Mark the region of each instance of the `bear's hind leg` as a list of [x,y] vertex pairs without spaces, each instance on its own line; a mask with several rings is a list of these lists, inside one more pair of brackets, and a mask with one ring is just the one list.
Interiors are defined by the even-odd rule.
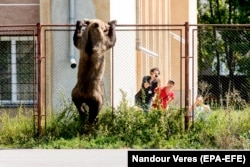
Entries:
[[83,102],[77,101],[73,101],[78,111],[80,116],[81,122],[84,122],[85,121],[86,113],[86,112],[82,106]]
[[97,122],[97,116],[101,108],[101,103],[95,100],[91,100],[91,102],[90,100],[88,104],[89,108],[89,124],[91,125]]

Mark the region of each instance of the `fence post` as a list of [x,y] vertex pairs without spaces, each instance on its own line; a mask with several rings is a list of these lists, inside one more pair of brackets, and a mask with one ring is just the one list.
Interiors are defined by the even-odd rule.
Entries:
[[187,22],[185,22],[185,129],[186,131],[189,127],[189,116],[188,112],[189,104],[189,23]]
[[41,24],[39,23],[37,23],[37,31],[38,47],[38,110],[37,114],[38,120],[38,134],[36,135],[40,136],[42,131],[42,63],[41,46]]

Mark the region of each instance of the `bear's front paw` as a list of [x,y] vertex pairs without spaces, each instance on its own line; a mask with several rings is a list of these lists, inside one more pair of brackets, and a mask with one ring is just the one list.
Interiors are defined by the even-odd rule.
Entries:
[[82,27],[82,22],[78,20],[76,23],[76,27],[77,29],[81,29]]
[[113,21],[109,21],[108,24],[113,28],[116,26],[117,22],[116,20],[111,20]]

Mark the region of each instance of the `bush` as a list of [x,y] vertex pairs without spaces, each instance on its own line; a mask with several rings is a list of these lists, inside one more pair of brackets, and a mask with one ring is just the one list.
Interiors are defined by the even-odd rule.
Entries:
[[[250,116],[249,107],[244,110],[236,111],[228,111],[220,110],[212,111],[208,118],[204,120],[195,121],[193,125],[186,131],[184,129],[184,115],[182,110],[173,109],[167,112],[163,112],[158,110],[153,110],[148,113],[127,104],[126,97],[122,97],[124,98],[115,110],[109,107],[103,107],[103,110],[99,113],[97,124],[88,131],[89,127],[80,122],[79,115],[73,104],[69,102],[65,102],[63,108],[58,112],[51,113],[47,119],[46,130],[44,126],[43,129],[46,133],[39,137],[35,137],[33,117],[28,114],[24,113],[22,108],[20,108],[17,115],[11,116],[6,112],[1,114],[0,121],[0,147],[5,148],[93,148],[155,148],[200,149],[212,148],[213,149],[250,149]],[[81,134],[83,131],[88,133]]]
[[167,140],[170,136],[183,132],[183,115],[181,111],[175,110],[171,110],[168,112],[164,112],[160,110],[153,110],[149,112],[145,112],[132,106],[133,107],[129,106],[127,101],[125,92],[121,91],[123,99],[116,109],[107,109],[99,114],[98,119],[97,129],[96,133],[107,136],[114,136],[123,142],[126,143],[126,147],[132,147],[155,148],[162,148],[161,141]]
[[230,112],[222,110],[212,111],[208,120],[202,120],[195,122],[193,127],[191,127],[187,134],[186,138],[189,142],[189,147],[200,148],[207,148],[230,149],[245,149],[250,148],[250,122],[249,124],[250,117],[250,113],[247,109],[242,111],[232,111]]
[[112,110],[107,110],[100,114],[98,123],[97,128],[98,134],[102,134],[106,136],[116,136],[122,141],[126,143],[126,147],[131,147],[141,145],[151,148],[160,148],[159,144],[161,140],[166,140],[172,135],[180,133],[182,131],[183,125],[182,127],[183,122],[180,115],[180,112],[172,110],[168,113],[156,110],[150,111],[152,112],[147,113],[143,111],[139,111],[133,108],[129,108],[128,110],[122,110],[118,109],[113,112],[113,120],[110,119],[112,114]]

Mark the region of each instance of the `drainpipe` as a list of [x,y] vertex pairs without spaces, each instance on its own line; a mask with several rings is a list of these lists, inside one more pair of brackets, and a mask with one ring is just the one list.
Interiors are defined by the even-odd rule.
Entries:
[[[70,34],[69,39],[70,37],[69,48],[69,56],[70,60],[71,68],[75,68],[77,66],[75,56],[75,52],[73,43],[73,39],[74,31],[71,30],[71,27],[70,30]],[[75,0],[69,0],[69,23],[71,24],[75,24]]]

